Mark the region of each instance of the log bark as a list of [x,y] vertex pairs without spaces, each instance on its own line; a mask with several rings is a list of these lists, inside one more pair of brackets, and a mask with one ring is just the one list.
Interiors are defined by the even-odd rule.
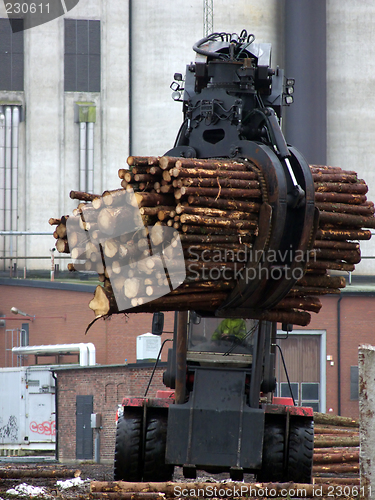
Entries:
[[356,175],[358,174],[354,171],[343,170],[341,167],[334,166],[320,165],[310,165],[310,169],[312,173],[331,174],[337,174],[344,173],[347,175]]
[[[238,497],[263,497],[266,489],[273,492],[272,496],[279,497],[283,490],[295,491],[294,498],[308,498],[313,497],[316,492],[316,486],[312,484],[295,483],[291,482],[277,483],[243,483],[230,482],[223,483],[187,482],[183,483],[175,482],[164,482],[133,483],[121,481],[113,482],[106,482],[92,481],[90,487],[90,493],[109,492],[131,492],[135,493],[144,492],[162,493],[168,498],[176,498],[176,491],[181,491],[192,492],[187,498],[197,497],[198,490],[201,492],[199,496],[204,498],[215,497],[213,498]],[[322,493],[327,494],[330,490],[324,485],[322,485]],[[241,495],[233,493],[235,491],[241,492]],[[220,496],[218,493],[220,489]]]
[[359,446],[353,447],[346,446],[344,447],[336,447],[318,448],[314,448],[314,455],[332,454],[337,455],[341,455],[344,453],[355,453],[359,452]]
[[320,212],[319,224],[321,225],[328,224],[339,225],[356,228],[356,227],[373,228],[375,227],[375,217],[364,217],[360,215],[346,214],[342,213],[328,212]]
[[336,182],[343,183],[347,182],[348,183],[354,183],[358,182],[358,178],[357,175],[352,174],[354,175],[343,173],[325,173],[322,172],[318,173],[312,173],[313,180],[318,183],[323,182],[331,182],[335,183]]
[[352,427],[359,428],[359,420],[341,416],[323,413],[318,412],[314,412],[314,423],[318,424],[327,425],[331,425],[340,427]]
[[216,187],[229,188],[252,189],[259,189],[261,184],[256,180],[229,179],[224,177],[210,178],[202,178],[198,177],[196,178],[187,178],[183,180],[173,181],[173,187],[181,188],[182,187]]
[[185,196],[191,195],[196,196],[198,195],[218,198],[221,197],[237,198],[256,199],[261,198],[261,189],[247,189],[225,188],[209,188],[187,187],[183,187],[180,189],[175,190],[174,196],[178,200]]
[[252,318],[261,320],[268,321],[283,323],[290,323],[296,325],[303,326],[307,326],[311,320],[311,316],[308,312],[300,311],[296,309],[292,309],[289,311],[278,310],[276,307],[275,309],[263,312],[256,313],[252,314]]
[[354,242],[340,241],[324,240],[320,240],[316,239],[314,243],[314,248],[319,249],[328,249],[326,248],[332,249],[349,250],[353,250],[360,251],[360,246],[359,244]]
[[358,194],[339,193],[333,192],[315,192],[315,201],[318,202],[346,203],[351,204],[356,204],[360,205],[366,202],[367,200],[366,196]]
[[203,307],[207,310],[214,310],[227,298],[227,292],[206,292],[189,294],[191,293],[172,295],[167,295],[146,303],[136,311],[131,312],[152,312],[160,310],[162,311],[177,310],[181,311]]
[[334,289],[314,287],[302,287],[294,285],[291,289],[287,296],[288,297],[298,297],[306,295],[321,295],[334,294],[338,294],[340,293],[340,289]]
[[360,479],[356,477],[332,477],[334,478],[326,477],[314,477],[314,483],[316,484],[337,485],[347,485],[352,486],[359,485],[360,483]]
[[44,469],[40,468],[32,469],[0,469],[0,479],[10,479],[33,478],[71,478],[80,476],[81,472],[80,470],[68,469]]
[[[209,233],[215,232],[216,235],[233,235],[233,229],[223,227],[218,229],[215,225],[209,226],[210,225],[203,226],[199,226],[183,224],[181,227],[183,233],[202,235],[211,234]],[[257,236],[258,232],[258,229],[254,229],[250,232],[249,230],[237,230],[236,232],[238,237],[243,237],[241,236],[247,237],[251,235]]]
[[324,239],[333,240],[343,241],[350,240],[371,240],[371,230],[365,230],[337,229],[339,230],[333,229],[318,229],[316,237],[317,239],[326,240]]
[[[194,180],[194,182],[206,182],[206,180],[211,179],[217,182],[219,180],[237,180],[242,181],[257,182],[258,175],[254,172],[251,171],[211,170],[195,168],[179,168],[177,166],[170,171],[171,177],[179,178],[183,178],[187,180]],[[253,185],[258,188],[259,184],[258,182],[258,186]]]
[[133,166],[142,166],[157,165],[159,159],[156,157],[151,157],[133,156],[129,156],[127,160],[128,165],[132,167]]
[[319,210],[329,212],[342,213],[355,214],[359,215],[368,216],[374,214],[374,209],[373,205],[351,205],[343,203],[316,202],[316,205]]
[[306,275],[297,281],[297,286],[307,286],[333,288],[344,288],[346,285],[346,281],[344,277],[338,276],[306,276]]
[[320,249],[314,249],[314,251],[310,252],[309,256],[313,255],[316,259],[321,260],[342,260],[347,262],[351,264],[358,264],[361,260],[361,254],[359,248],[355,250],[328,249],[318,248]]
[[157,216],[160,211],[164,211],[169,212],[176,210],[174,205],[167,206],[161,205],[157,206],[151,207],[142,207],[139,209],[142,216],[143,215]]
[[144,192],[135,193],[135,197],[138,207],[152,207],[162,205],[169,206],[174,205],[173,196],[170,196],[163,194]]
[[310,269],[325,269],[338,270],[350,272],[354,271],[355,267],[354,264],[350,264],[345,262],[324,260],[319,260],[315,261],[309,261],[307,264],[307,268]]
[[151,174],[141,173],[136,173],[135,172],[134,177],[135,182],[143,182],[141,183],[153,182],[155,181],[155,177]]
[[330,425],[315,424],[314,427],[314,431],[315,435],[322,434],[329,434],[350,435],[358,435],[358,430],[352,428],[338,427],[337,427]]
[[250,164],[246,162],[239,162],[235,160],[228,160],[226,161],[218,159],[214,159],[178,158],[175,164],[177,168],[190,168],[201,169],[214,170],[223,169],[226,171],[238,171],[243,172]]
[[329,183],[324,182],[322,183],[314,183],[315,193],[343,193],[358,194],[363,195],[368,192],[368,186],[364,183],[360,183],[358,182],[354,184],[349,184],[337,182],[338,183]]
[[250,235],[246,236],[233,235],[228,235],[206,234],[207,235],[199,234],[181,234],[180,239],[182,243],[191,244],[206,244],[213,243],[217,244],[222,243],[253,243],[254,237]]
[[321,464],[343,463],[352,462],[359,462],[359,450],[358,452],[350,453],[335,454],[323,453],[325,454],[314,453],[313,460],[314,465]]
[[359,446],[359,436],[348,437],[336,436],[323,436],[321,437],[316,437],[314,440],[314,447],[317,448],[329,447],[346,446]]
[[248,229],[257,229],[258,225],[257,221],[245,220],[235,220],[230,218],[218,217],[211,217],[200,215],[196,215],[183,213],[180,217],[181,223],[185,224],[190,224],[202,226],[209,225],[219,227],[223,227],[243,230]]
[[293,298],[295,297],[287,297],[280,301],[277,305],[277,309],[300,309],[304,310],[318,313],[321,309],[322,305],[318,297],[305,296],[307,297]]
[[165,499],[165,493],[147,492],[119,492],[91,492],[89,496],[90,499],[102,499],[135,500],[154,500],[161,499],[161,500]]
[[76,199],[82,201],[88,202],[92,202],[95,198],[100,198],[100,195],[96,194],[92,194],[85,192],[71,190],[69,195],[71,199]]
[[188,197],[188,201],[189,205],[217,208],[223,209],[236,210],[248,212],[259,212],[261,204],[257,202],[251,201],[245,201],[225,199],[204,196],[198,195],[194,196],[192,195]]
[[359,464],[353,463],[349,463],[335,464],[331,463],[326,465],[313,465],[313,474],[318,473],[337,473],[341,474],[354,473],[359,473]]
[[207,207],[185,206],[179,203],[176,207],[176,214],[184,214],[201,215],[213,217],[220,217],[239,220],[238,219],[246,220],[244,219],[258,220],[258,214],[251,213],[242,211],[229,210],[225,210],[216,208]]

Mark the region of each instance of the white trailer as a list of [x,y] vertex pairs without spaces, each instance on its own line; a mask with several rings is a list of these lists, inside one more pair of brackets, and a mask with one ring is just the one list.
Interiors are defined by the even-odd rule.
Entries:
[[4,455],[9,454],[14,455],[21,451],[32,451],[36,450],[51,451],[55,450],[55,383],[50,366],[32,366],[28,367],[0,368],[0,454]]
[[[56,438],[55,381],[52,371],[60,365],[35,365],[31,366],[0,368],[0,455],[15,455],[21,453],[37,451],[54,451]],[[77,366],[91,366],[96,364],[95,346],[91,343],[78,343],[76,344],[63,344],[32,346],[15,347],[11,350],[20,356],[33,354],[37,356],[79,353],[79,362]]]

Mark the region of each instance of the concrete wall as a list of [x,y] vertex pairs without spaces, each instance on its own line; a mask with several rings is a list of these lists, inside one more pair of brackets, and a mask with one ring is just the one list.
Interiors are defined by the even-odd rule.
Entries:
[[[186,65],[195,60],[195,53],[192,49],[193,44],[204,36],[203,29],[203,0],[194,0],[190,2],[170,0],[157,4],[152,0],[132,2],[131,46],[131,63],[132,79],[131,83],[132,129],[131,152],[136,155],[161,155],[173,147],[176,136],[182,121],[182,103],[172,101],[170,86],[175,72],[185,74]],[[279,0],[268,0],[260,2],[256,0],[236,2],[235,8],[222,0],[215,0],[213,22],[215,32],[231,32],[240,33],[244,28],[255,35],[257,42],[271,42],[273,46],[273,66],[283,65],[283,10],[284,2]]]
[[[375,20],[375,4],[371,2],[364,2],[360,0],[327,0],[327,156],[328,164],[351,170],[356,170],[360,177],[364,178],[369,186],[368,200],[375,200],[375,171],[373,167],[373,160],[375,152],[375,144],[373,139],[375,134],[375,121],[371,103],[374,84],[374,64],[371,57],[373,49],[373,28]],[[375,258],[361,263],[357,268],[357,274],[375,274]],[[363,248],[363,255],[370,255],[375,256],[375,243],[364,243]]]
[[[25,121],[21,123],[20,134],[19,176],[21,181],[19,196],[19,219],[18,230],[36,232],[52,231],[47,219],[69,213],[78,205],[69,198],[70,190],[79,188],[79,126],[74,120],[74,102],[93,101],[96,107],[96,122],[94,128],[94,191],[101,193],[106,189],[121,187],[116,171],[126,165],[126,159],[129,153],[129,59],[128,2],[116,3],[98,0],[80,3],[65,16],[28,30],[24,31],[25,67],[25,92],[0,92],[0,98],[5,99],[17,98],[24,103]],[[101,20],[101,93],[77,92],[64,92],[64,18]],[[29,236],[18,239],[18,256],[48,256],[50,248],[54,247],[54,238],[46,236]],[[27,261],[27,268],[49,268],[48,259],[41,261]],[[4,6],[0,6],[0,16],[5,17]],[[23,267],[24,261],[18,261],[18,266]]]
[[[161,155],[173,146],[182,118],[182,106],[171,99],[170,85],[175,72],[185,73],[186,64],[194,60],[193,44],[203,36],[203,1],[197,0],[186,3],[181,0],[158,3],[148,0],[115,3],[108,0],[92,0],[80,3],[64,16],[24,32],[25,60],[25,91],[11,94],[0,90],[0,99],[16,97],[24,103],[25,120],[21,125],[19,220],[18,231],[49,232],[48,218],[70,213],[77,204],[68,198],[70,190],[78,188],[79,135],[78,124],[74,122],[74,103],[78,101],[94,101],[97,111],[94,132],[94,191],[99,193],[108,188],[115,189],[120,186],[117,176],[118,169],[124,167],[129,153],[144,155]],[[101,20],[101,93],[64,92],[64,18]],[[273,64],[283,64],[283,1],[269,0],[264,2],[238,2],[235,10],[223,2],[215,2],[214,15],[214,30],[240,32],[244,28],[254,33],[258,41],[273,42]],[[18,256],[48,256],[55,239],[47,236],[28,236],[18,238]],[[50,265],[48,258],[42,261],[29,260],[26,267],[48,269]],[[4,5],[0,5],[0,16],[5,17]],[[56,260],[64,269],[66,260]],[[26,262],[18,261],[18,267],[22,268]]]

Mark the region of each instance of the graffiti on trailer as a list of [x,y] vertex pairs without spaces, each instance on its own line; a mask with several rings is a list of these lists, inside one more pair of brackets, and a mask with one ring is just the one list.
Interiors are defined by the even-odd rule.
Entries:
[[17,419],[15,416],[11,415],[8,420],[7,424],[4,425],[0,427],[0,440],[7,442],[8,439],[11,442],[16,442],[18,438],[18,426]]
[[38,423],[34,421],[30,423],[30,429],[31,431],[39,434],[43,434],[47,436],[54,436],[55,434],[55,421],[50,422],[46,421],[42,423]]

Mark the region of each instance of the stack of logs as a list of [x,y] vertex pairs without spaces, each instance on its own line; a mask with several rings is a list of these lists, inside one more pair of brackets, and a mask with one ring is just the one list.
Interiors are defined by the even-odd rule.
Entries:
[[[70,268],[97,272],[104,285],[98,287],[90,304],[96,316],[108,315],[132,308],[132,312],[197,309],[210,312],[220,306],[236,284],[236,274],[245,265],[258,234],[258,221],[261,204],[268,198],[261,173],[251,162],[213,159],[193,159],[162,157],[128,157],[129,169],[120,169],[121,188],[98,195],[71,191],[71,197],[81,201],[73,216],[50,220],[50,224],[55,224],[56,249],[60,252],[70,253],[75,262]],[[354,171],[346,171],[337,167],[311,166],[315,189],[315,202],[320,211],[320,223],[313,247],[314,251],[310,252],[305,274],[275,308],[259,313],[258,319],[291,323],[305,327],[311,319],[310,312],[317,312],[322,308],[318,295],[336,293],[345,286],[345,277],[338,275],[330,275],[331,271],[353,271],[360,258],[359,240],[371,239],[370,228],[375,227],[374,204],[366,200],[367,186]],[[186,279],[181,279],[181,260],[183,256],[185,261]]]
[[314,413],[314,435],[313,475],[315,476],[315,482],[327,482],[327,478],[333,475],[341,475],[341,483],[354,484],[359,484],[359,421],[351,418],[319,413]]

